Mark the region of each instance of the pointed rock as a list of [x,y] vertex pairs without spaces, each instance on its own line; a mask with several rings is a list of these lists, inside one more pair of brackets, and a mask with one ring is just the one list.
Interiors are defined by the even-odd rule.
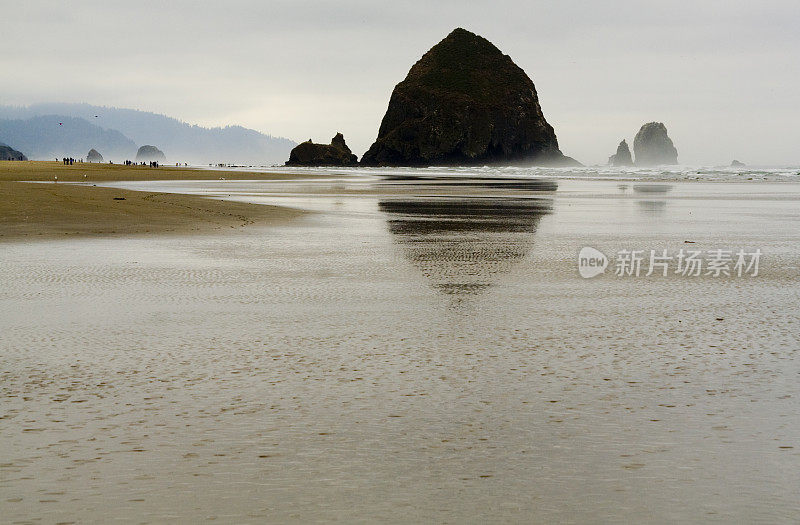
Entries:
[[667,129],[663,123],[655,122],[644,124],[634,138],[634,144],[635,162],[637,166],[668,165],[673,165],[678,164],[678,153],[667,133]]
[[489,41],[459,27],[427,52],[409,71],[406,78],[395,87],[375,142],[362,158],[362,165],[400,166],[507,164],[579,164],[560,152],[555,132],[543,115],[534,84],[524,71]]
[[92,148],[88,153],[86,159],[87,157],[87,162],[94,163],[94,162],[101,163],[105,160],[103,157],[96,149]]
[[630,150],[626,140],[622,140],[618,146],[617,150],[615,154],[609,157],[608,164],[612,166],[633,166],[633,162]]
[[338,132],[331,141],[331,145],[347,153],[352,153],[350,149],[346,144],[345,140],[342,133]]

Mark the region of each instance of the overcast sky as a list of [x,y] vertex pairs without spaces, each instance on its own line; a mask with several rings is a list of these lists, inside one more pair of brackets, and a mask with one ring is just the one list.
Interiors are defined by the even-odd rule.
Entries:
[[24,0],[5,5],[0,36],[0,104],[25,105],[40,102],[84,102],[154,111],[202,125],[239,124],[275,135],[326,142],[340,130],[356,154],[362,154],[374,140],[392,90],[424,52],[460,25],[487,38],[522,67],[535,82],[546,119],[554,126],[563,152],[587,164],[605,162],[623,137],[630,142],[642,123],[654,120],[665,122],[685,164],[727,164],[734,158],[753,164],[800,164],[800,0],[729,0],[580,2],[567,0],[488,2],[440,1],[387,2],[348,0],[326,2],[280,1],[51,1]]

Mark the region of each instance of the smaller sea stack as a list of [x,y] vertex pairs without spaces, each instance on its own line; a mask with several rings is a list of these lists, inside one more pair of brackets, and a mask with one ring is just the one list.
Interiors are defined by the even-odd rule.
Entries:
[[150,145],[144,145],[139,148],[136,155],[136,162],[164,162],[166,159],[164,152],[154,146]]
[[87,162],[92,163],[102,163],[104,160],[103,156],[95,149],[93,148],[88,152],[87,157]]
[[633,142],[636,166],[673,165],[678,164],[678,153],[672,141],[667,134],[667,130],[664,124],[659,122],[651,122],[643,125],[635,137]]
[[332,139],[330,144],[325,144],[313,143],[310,138],[307,142],[301,143],[291,150],[289,160],[284,164],[287,166],[356,166],[358,163],[357,156],[352,153],[341,133],[337,133]]
[[633,166],[633,162],[631,153],[628,145],[626,140],[622,140],[618,146],[617,150],[615,154],[609,157],[608,164],[612,166]]

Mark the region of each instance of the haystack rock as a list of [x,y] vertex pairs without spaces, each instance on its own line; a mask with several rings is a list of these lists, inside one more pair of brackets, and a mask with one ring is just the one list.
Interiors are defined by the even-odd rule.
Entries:
[[643,125],[635,137],[633,146],[634,148],[635,160],[636,166],[669,165],[678,164],[678,153],[667,133],[667,129],[663,123],[653,122]]
[[150,145],[144,145],[139,148],[136,155],[136,162],[150,162],[154,161],[158,162],[162,162],[166,160],[165,154],[161,150],[154,146]]
[[363,156],[361,164],[371,166],[399,166],[521,164],[580,165],[560,152],[554,129],[546,120],[540,107],[535,86],[526,73],[489,41],[459,27],[427,52],[410,70],[405,79],[395,87],[375,142]]
[[745,167],[746,165],[746,164],[737,160],[733,160],[730,166],[733,167]]
[[347,145],[342,134],[337,132],[330,144],[323,144],[313,143],[310,139],[306,142],[300,144],[291,150],[289,160],[284,164],[287,166],[354,166],[358,164],[357,156],[353,154]]
[[616,154],[612,155],[609,159],[608,164],[612,166],[633,166],[633,162],[630,150],[628,145],[626,141],[622,140],[618,146]]
[[102,155],[96,150],[92,148],[88,153],[86,159],[87,157],[87,162],[93,163],[97,162],[98,163],[102,163],[104,160]]
[[0,160],[8,160],[21,161],[28,160],[26,156],[22,153],[0,142]]

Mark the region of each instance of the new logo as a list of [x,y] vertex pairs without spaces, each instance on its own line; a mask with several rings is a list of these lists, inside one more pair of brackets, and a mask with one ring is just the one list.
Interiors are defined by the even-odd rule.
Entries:
[[582,278],[592,278],[600,274],[604,273],[608,265],[608,259],[603,253],[596,249],[591,247],[583,247],[580,251],[578,257],[578,269]]

